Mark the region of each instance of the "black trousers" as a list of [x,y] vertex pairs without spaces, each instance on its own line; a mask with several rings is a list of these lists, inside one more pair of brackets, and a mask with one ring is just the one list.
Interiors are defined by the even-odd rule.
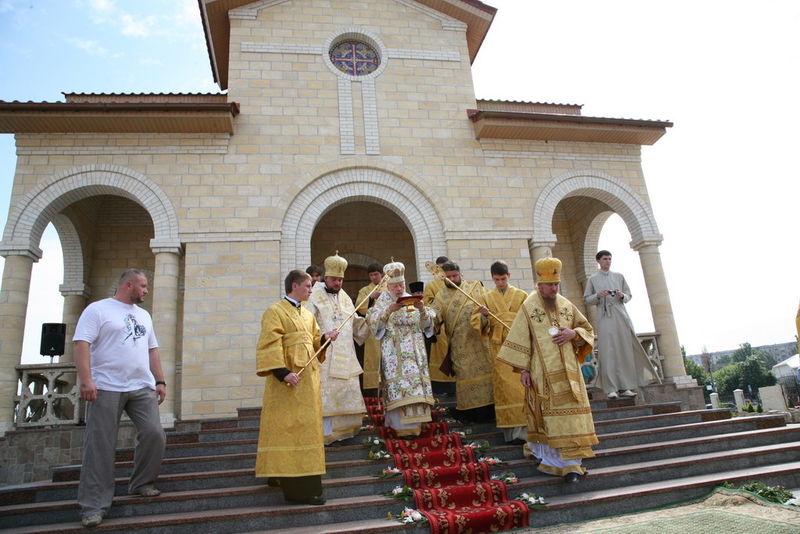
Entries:
[[280,486],[283,492],[284,498],[288,501],[302,501],[313,497],[322,496],[323,490],[321,480],[321,475],[311,475],[313,476],[291,477],[280,477]]

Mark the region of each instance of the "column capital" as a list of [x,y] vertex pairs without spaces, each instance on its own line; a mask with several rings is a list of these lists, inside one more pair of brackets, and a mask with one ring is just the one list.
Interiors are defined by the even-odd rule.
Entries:
[[529,243],[529,249],[532,250],[535,248],[544,247],[551,248],[555,247],[557,241],[554,235],[551,239],[530,239],[528,243]]
[[43,252],[39,247],[33,245],[28,242],[23,243],[3,241],[0,244],[0,256],[6,257],[11,256],[24,256],[29,258],[34,262],[38,262],[38,260],[42,258]]
[[179,256],[182,255],[183,249],[180,241],[176,239],[158,239],[154,238],[150,240],[150,248],[154,254],[165,253],[172,253]]
[[633,250],[638,252],[643,248],[650,246],[654,246],[656,247],[660,246],[663,241],[663,235],[652,236],[644,237],[636,241],[631,241],[630,245]]
[[63,297],[73,296],[77,296],[82,297],[87,299],[91,296],[91,292],[89,288],[83,283],[67,283],[59,285],[59,291]]

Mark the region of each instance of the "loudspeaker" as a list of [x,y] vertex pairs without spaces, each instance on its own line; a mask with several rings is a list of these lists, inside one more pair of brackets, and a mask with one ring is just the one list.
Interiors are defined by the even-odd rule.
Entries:
[[40,354],[44,356],[60,356],[64,354],[65,348],[66,324],[62,323],[43,323],[41,337]]

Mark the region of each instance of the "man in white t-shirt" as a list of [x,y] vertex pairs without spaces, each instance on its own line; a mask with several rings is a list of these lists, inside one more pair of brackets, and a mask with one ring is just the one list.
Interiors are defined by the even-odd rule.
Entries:
[[137,441],[134,456],[134,466],[128,487],[129,493],[149,497],[161,494],[153,484],[160,471],[166,440],[160,421],[158,406],[166,397],[166,387],[151,317],[148,312],[139,307],[148,292],[148,279],[140,270],[130,269],[121,275],[114,297],[91,303],[80,315],[74,336],[74,358],[79,380],[81,398],[87,402],[86,426],[78,495],[83,527],[94,527],[99,525],[110,508],[114,494],[114,464],[119,421],[123,409],[137,429]]

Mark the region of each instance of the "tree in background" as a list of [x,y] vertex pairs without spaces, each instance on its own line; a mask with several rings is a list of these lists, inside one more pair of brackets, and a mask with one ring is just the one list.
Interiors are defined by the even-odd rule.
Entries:
[[714,372],[713,375],[717,390],[721,396],[730,397],[735,389],[741,389],[747,392],[747,385],[751,387],[753,392],[762,387],[774,385],[777,381],[775,377],[766,366],[761,358],[756,355],[752,355],[743,361],[727,366]]
[[714,367],[718,370],[732,364],[742,363],[751,357],[755,357],[761,361],[765,367],[769,368],[778,363],[770,353],[764,350],[758,349],[753,349],[750,343],[746,342],[741,344],[739,348],[729,355],[720,358],[714,363]]

